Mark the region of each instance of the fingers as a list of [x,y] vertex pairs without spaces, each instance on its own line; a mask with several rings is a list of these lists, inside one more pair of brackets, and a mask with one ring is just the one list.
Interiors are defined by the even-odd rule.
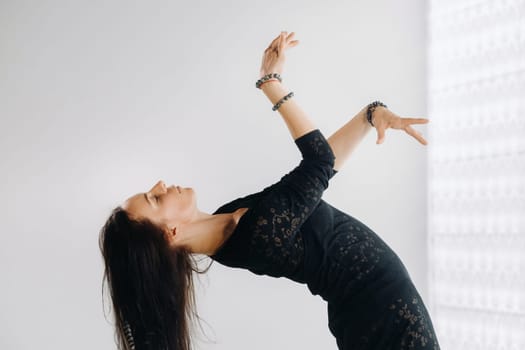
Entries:
[[283,50],[288,46],[290,40],[293,36],[296,33],[292,32],[289,34],[288,35],[286,31],[282,31],[280,37],[280,43],[279,47],[282,51]]
[[271,47],[275,47],[278,43],[280,40],[282,36],[281,34],[279,35],[273,40],[269,46]]
[[402,118],[402,119],[410,124],[424,124],[429,122],[429,120],[425,118]]
[[266,50],[282,50],[286,48],[287,47],[292,47],[296,46],[299,42],[299,40],[292,40],[295,34],[295,32],[290,32],[292,33],[286,34],[289,32],[283,31],[274,39]]
[[427,145],[427,141],[423,138],[421,134],[414,129],[409,125],[404,129],[409,135],[410,135],[417,139],[418,141],[424,145]]
[[295,32],[292,32],[286,36],[285,40],[284,40],[287,47],[293,47],[299,44],[299,40],[294,40],[292,41],[293,36],[294,38]]
[[429,120],[425,118],[404,118],[396,117],[386,122],[382,119],[374,121],[378,136],[376,144],[380,144],[384,142],[385,136],[385,130],[391,127],[395,129],[402,129],[421,143],[421,144],[426,145],[428,144],[421,134],[410,126],[410,124],[425,124],[429,122]]
[[286,32],[281,32],[278,44],[279,50],[283,50],[285,48],[286,42]]
[[377,130],[378,138],[376,142],[376,144],[380,144],[383,143],[385,136],[385,129],[381,128],[382,127],[377,127],[376,130]]
[[282,51],[283,47],[283,37],[285,32],[281,32],[281,34],[274,39],[265,51],[266,52],[271,51],[275,51],[277,52]]
[[[422,135],[410,126],[406,126],[404,129],[408,134],[412,136],[422,144],[427,146],[428,142],[422,137]],[[384,142],[385,136],[385,129],[379,126],[376,128],[378,136],[376,143],[377,144],[381,144]]]
[[417,139],[421,144],[426,145],[428,144],[426,140],[422,137],[421,133],[420,133],[411,127],[410,124],[425,124],[429,122],[429,120],[425,118],[403,118],[403,120],[406,124],[405,128],[404,129],[407,133]]
[[279,45],[282,35],[279,35],[274,39],[266,49],[265,52],[269,51],[276,50]]

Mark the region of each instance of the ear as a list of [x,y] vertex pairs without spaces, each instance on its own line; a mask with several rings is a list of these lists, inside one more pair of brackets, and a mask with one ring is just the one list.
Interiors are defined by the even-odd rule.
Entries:
[[174,247],[175,243],[176,228],[170,229],[168,226],[165,230],[165,236],[169,246],[172,247]]
[[166,236],[169,241],[171,241],[174,237],[176,234],[176,228],[170,229],[170,228],[166,226],[164,230]]
[[172,228],[170,228],[170,227],[166,225],[164,229],[166,233],[169,237],[174,236],[176,233],[176,227]]

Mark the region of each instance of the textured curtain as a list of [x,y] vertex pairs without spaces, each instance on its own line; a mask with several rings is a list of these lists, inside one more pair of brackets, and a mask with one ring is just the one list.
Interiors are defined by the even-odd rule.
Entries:
[[525,0],[492,1],[434,0],[429,3],[428,89],[429,191],[428,196],[429,306],[442,349],[452,350],[483,349],[525,350]]

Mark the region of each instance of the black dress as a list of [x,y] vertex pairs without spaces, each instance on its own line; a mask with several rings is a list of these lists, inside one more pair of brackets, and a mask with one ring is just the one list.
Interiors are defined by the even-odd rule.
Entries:
[[349,350],[366,349],[440,349],[429,314],[404,265],[394,251],[371,229],[355,218],[335,208],[320,198],[328,186],[329,180],[337,171],[333,169],[335,157],[329,144],[318,128],[294,140],[302,155],[300,164],[274,184],[261,191],[232,201],[218,208],[213,214],[230,213],[241,207],[249,208],[240,219],[233,233],[210,258],[226,266],[247,269],[256,274],[287,278],[306,285],[313,295],[320,295],[327,303],[329,329],[335,337],[339,349]]

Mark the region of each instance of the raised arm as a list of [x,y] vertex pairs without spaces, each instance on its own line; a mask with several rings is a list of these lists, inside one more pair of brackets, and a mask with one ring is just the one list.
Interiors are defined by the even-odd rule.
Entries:
[[[372,127],[368,122],[365,114],[366,106],[348,122],[327,139],[330,146],[335,156],[335,161],[334,170],[339,171],[343,164],[357,147],[357,146]],[[316,128],[314,124],[302,108],[301,108],[293,97],[284,103],[278,110],[285,122],[292,136],[295,140]],[[277,80],[272,80],[262,85],[261,88],[270,101],[274,104],[278,102],[281,98],[290,92],[282,83]]]
[[[288,49],[297,45],[299,41],[293,39],[294,33],[281,32],[281,34],[275,38],[264,52],[260,72],[260,78],[270,73],[275,73],[282,74],[283,67],[285,62],[285,51]],[[294,140],[294,141],[316,128],[313,122],[309,119],[307,115],[299,106],[294,97],[284,102],[277,111],[281,114]],[[291,91],[278,80],[274,78],[262,84],[260,88],[265,94],[271,102],[274,105]]]
[[[277,110],[280,113],[286,124],[294,140],[295,140],[313,130],[317,128],[302,108],[298,104],[294,98],[290,98]],[[282,85],[283,84],[277,80],[272,80],[262,85],[261,88],[270,101],[274,105],[283,97],[291,91]]]
[[328,138],[328,142],[334,153],[336,158],[334,166],[334,170],[339,171],[347,160],[370,130],[375,127],[377,134],[376,144],[382,144],[385,138],[385,131],[389,128],[403,130],[422,144],[426,146],[427,142],[420,133],[411,127],[411,124],[423,124],[428,123],[428,119],[422,118],[404,118],[399,116],[383,106],[377,106],[372,114],[372,121],[374,127],[367,121],[366,116],[367,105],[362,110],[357,113],[351,120],[344,125]]
[[[334,170],[339,170],[344,162],[349,156],[371,127],[366,120],[365,109],[361,111],[351,120],[331,136],[327,140],[335,156],[335,163]],[[275,38],[266,50],[264,54],[260,72],[261,77],[269,73],[275,72],[281,74],[284,65],[286,49],[296,46],[299,40],[293,40],[294,32],[287,34],[287,32],[282,32],[279,36]],[[295,98],[291,98],[281,105],[278,110],[285,122],[294,140],[295,140],[317,128],[305,112],[298,104]],[[261,85],[261,89],[271,102],[273,106],[283,97],[287,95],[290,91],[278,79],[273,79]]]
[[[367,105],[348,122],[327,139],[335,158],[334,170],[339,171],[345,162],[357,147],[364,137],[372,127],[366,119],[366,113]],[[420,124],[427,123],[429,119],[421,118],[402,118],[386,108],[378,106],[373,113],[372,120],[378,135],[376,144],[380,144],[384,141],[386,129],[390,128],[403,130],[424,145],[428,144],[420,133],[413,129],[409,124]],[[281,34],[273,40],[264,53],[260,72],[261,77],[269,73],[282,73],[285,60],[285,50],[298,45],[299,40],[292,40],[295,33],[281,32]],[[293,97],[284,102],[278,110],[285,121],[292,136],[295,140],[316,128],[313,123],[299,106]],[[279,100],[290,92],[276,78],[264,83],[261,88],[272,104],[276,104]]]
[[360,111],[349,121],[334,133],[327,139],[336,157],[334,166],[334,170],[339,171],[350,156],[372,127],[366,118],[366,107]]

